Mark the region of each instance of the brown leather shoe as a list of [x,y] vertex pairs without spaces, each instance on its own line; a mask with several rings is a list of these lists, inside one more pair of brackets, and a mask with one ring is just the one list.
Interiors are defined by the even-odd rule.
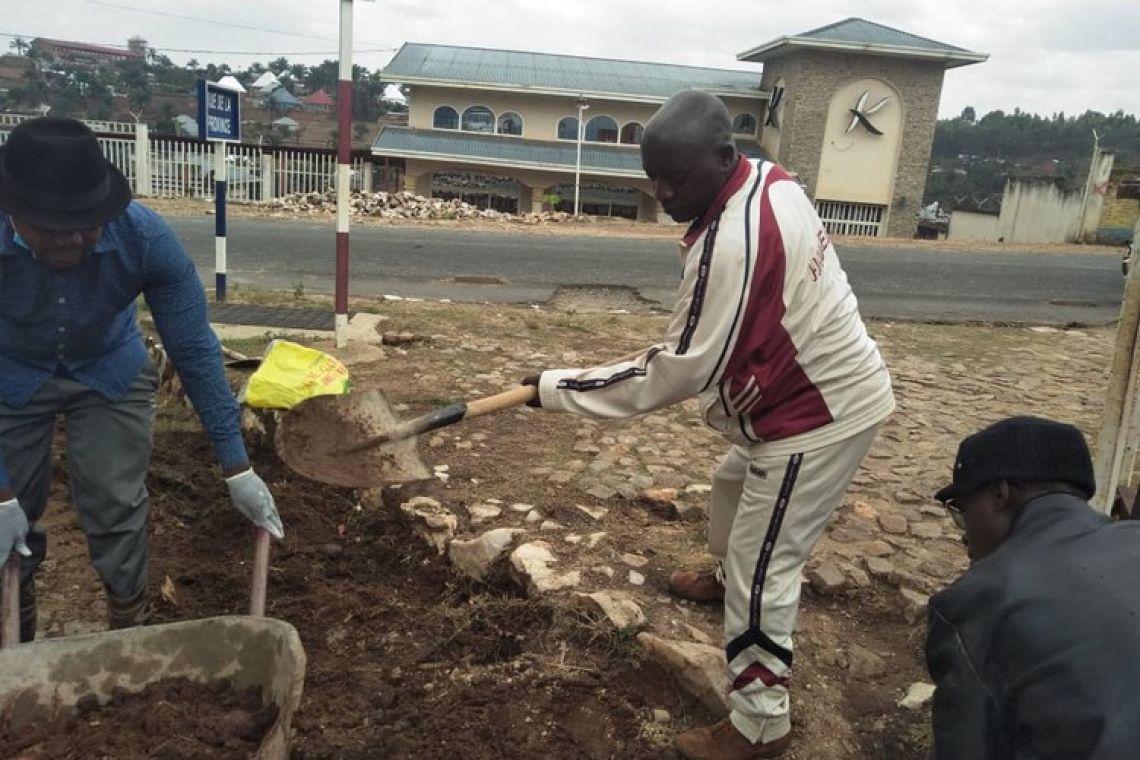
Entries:
[[725,593],[724,585],[719,578],[715,569],[695,571],[677,571],[672,573],[669,579],[669,589],[676,596],[693,601],[702,602],[723,602]]
[[681,755],[689,760],[753,760],[778,757],[791,747],[791,733],[768,742],[753,744],[735,728],[730,719],[726,718],[715,724],[691,730],[680,735],[675,740],[675,747]]

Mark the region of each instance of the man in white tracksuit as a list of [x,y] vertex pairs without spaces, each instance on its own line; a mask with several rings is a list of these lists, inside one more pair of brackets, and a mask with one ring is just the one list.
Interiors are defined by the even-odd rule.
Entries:
[[734,148],[729,114],[717,97],[688,90],[671,98],[646,126],[641,147],[642,163],[658,201],[675,221],[691,223],[681,245],[684,272],[674,313],[663,341],[631,360],[589,369],[549,370],[522,382],[538,385],[540,407],[602,418],[630,417],[698,396],[704,420],[733,443],[714,477],[709,525],[709,549],[718,564],[716,570],[674,573],[669,582],[674,594],[700,601],[725,600],[725,652],[731,683],[729,719],[679,735],[676,746],[686,758],[737,760],[777,756],[790,746],[788,685],[802,568],[894,403],[888,371],[874,341],[869,337],[835,251],[810,201],[789,174],[772,162],[747,160]]

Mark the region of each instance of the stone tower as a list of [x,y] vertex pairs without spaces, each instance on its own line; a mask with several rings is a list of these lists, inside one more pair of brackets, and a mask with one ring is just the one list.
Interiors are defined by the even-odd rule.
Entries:
[[761,144],[776,161],[799,176],[832,234],[913,237],[924,191],[945,69],[983,62],[988,56],[857,18],[852,18],[798,35],[782,37],[738,55],[739,60],[764,63],[762,89],[772,93],[761,133]]

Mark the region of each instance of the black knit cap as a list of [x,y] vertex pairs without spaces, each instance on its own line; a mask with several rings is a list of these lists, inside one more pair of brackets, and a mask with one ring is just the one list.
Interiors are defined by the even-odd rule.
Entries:
[[939,501],[963,498],[991,483],[999,481],[1030,482],[1064,482],[1079,489],[1090,499],[1096,490],[1093,465],[1088,447],[1081,432],[1072,425],[1030,416],[1017,416],[1000,421],[964,439],[959,446],[954,468],[952,483],[938,492],[934,497]]

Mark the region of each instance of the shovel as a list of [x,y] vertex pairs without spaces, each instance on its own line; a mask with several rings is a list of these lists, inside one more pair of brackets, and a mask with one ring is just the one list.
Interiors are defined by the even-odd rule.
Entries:
[[383,394],[374,389],[342,395],[319,396],[305,400],[285,413],[278,424],[274,440],[276,451],[284,463],[297,473],[315,481],[348,488],[373,488],[393,483],[432,478],[433,472],[419,459],[414,438],[401,440],[367,449],[346,452],[346,445],[355,448],[355,442],[373,439],[394,429],[399,423]]
[[14,550],[11,556],[3,567],[0,585],[0,648],[9,648],[19,643],[19,591],[20,561],[18,556]]
[[[518,406],[537,398],[536,386],[524,385],[499,394],[446,406],[405,422],[399,422],[379,389],[344,395],[320,396],[305,400],[283,415],[275,434],[275,447],[282,460],[294,471],[316,481],[352,488],[377,487],[391,483],[433,477],[416,453],[415,436],[469,419]],[[643,349],[605,363],[614,364],[630,360],[647,352]],[[655,353],[652,347],[648,352],[649,358]]]
[[275,446],[280,457],[291,469],[313,480],[345,487],[361,488],[432,477],[432,473],[417,456],[415,436],[468,419],[521,405],[535,397],[537,390],[534,386],[521,386],[500,394],[447,406],[406,422],[399,422],[381,392],[376,390],[308,399],[289,410],[279,423],[275,437]]

